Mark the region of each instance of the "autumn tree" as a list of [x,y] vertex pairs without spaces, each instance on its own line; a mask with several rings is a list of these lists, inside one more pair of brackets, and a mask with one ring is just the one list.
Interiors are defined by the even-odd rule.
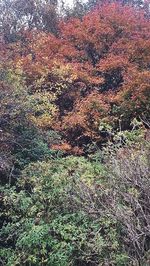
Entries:
[[[97,138],[100,124],[103,119],[116,129],[120,120],[124,129],[130,128],[130,123],[135,116],[138,118],[146,115],[148,119],[149,107],[149,71],[150,49],[150,37],[149,33],[150,25],[148,18],[146,18],[143,12],[137,8],[117,3],[110,3],[99,6],[83,16],[82,20],[78,18],[71,18],[67,21],[62,20],[59,24],[59,36],[55,36],[51,33],[35,30],[30,31],[25,29],[22,31],[23,41],[19,41],[8,47],[10,52],[10,64],[14,71],[20,73],[24,76],[27,87],[32,95],[41,93],[41,97],[45,97],[49,98],[51,103],[57,111],[51,113],[51,117],[47,111],[46,120],[41,118],[40,126],[46,128],[52,128],[61,132],[73,146],[78,143],[77,139],[88,136],[88,142]],[[67,127],[71,127],[71,131],[66,131]],[[93,104],[95,109],[90,109]]]
[[[92,121],[89,117],[90,110],[86,111],[88,100],[92,94],[95,87],[97,92],[97,99],[103,95],[108,99],[109,105],[109,119],[105,118],[108,123],[114,123],[115,128],[120,118],[123,128],[128,128],[131,121],[135,116],[140,118],[145,112],[148,116],[149,110],[149,86],[150,82],[148,77],[149,75],[149,66],[150,44],[149,32],[150,26],[149,21],[144,17],[142,12],[129,6],[124,6],[112,3],[104,5],[91,12],[83,17],[82,21],[78,19],[73,19],[62,25],[61,29],[62,33],[63,39],[69,40],[76,52],[77,57],[72,57],[72,62],[67,62],[78,68],[78,76],[77,81],[83,81],[86,85],[86,92],[82,101],[82,94],[76,100],[71,112],[64,119],[69,125],[69,121],[73,121],[73,124],[80,125],[84,132],[83,135],[87,135],[86,126],[87,122],[92,133]],[[95,132],[97,131],[101,122],[100,114],[95,123]],[[84,69],[88,75],[87,80],[83,79],[83,73]],[[82,114],[87,112],[88,116],[86,120],[82,118]],[[77,117],[76,112],[80,101],[81,107]],[[66,122],[62,124],[65,129]],[[75,131],[80,131],[74,126]],[[124,98],[128,93],[128,98]],[[85,101],[85,106],[82,102]],[[90,103],[92,106],[92,99]],[[121,107],[123,103],[124,108]],[[94,120],[94,113],[92,117]],[[78,132],[77,139],[79,137]]]

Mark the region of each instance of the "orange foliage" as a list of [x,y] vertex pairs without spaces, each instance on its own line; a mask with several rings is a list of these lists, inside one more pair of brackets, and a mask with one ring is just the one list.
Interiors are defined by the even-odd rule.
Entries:
[[69,144],[65,142],[64,143],[58,144],[53,144],[51,147],[52,150],[59,151],[63,151],[63,152],[72,154],[77,155],[81,155],[83,154],[83,150],[81,148],[77,147],[78,146],[73,147]]
[[110,109],[110,106],[108,102],[107,104],[107,99],[105,95],[100,94],[95,91],[83,99],[81,100],[78,99],[72,112],[68,113],[69,114],[64,117],[64,119],[62,123],[62,129],[65,130],[76,128],[80,127],[83,131],[83,135],[86,136],[93,138],[99,137],[98,131],[101,120],[108,117]]
[[21,67],[25,73],[33,78],[33,74],[35,77],[45,75],[50,73],[52,69],[58,68],[62,66],[62,64],[70,66],[71,74],[73,73],[77,80],[80,80],[86,82],[91,85],[100,85],[105,82],[103,73],[117,68],[124,68],[135,64],[141,67],[148,67],[150,56],[150,24],[139,11],[128,6],[123,6],[116,3],[106,4],[85,15],[82,20],[73,18],[66,22],[62,21],[59,26],[60,28],[60,34],[59,39],[52,34],[43,32],[35,31],[28,32],[23,30],[22,34],[24,37],[22,42],[15,44],[14,50],[15,52],[14,65]]
[[[144,17],[143,13],[137,9],[129,6],[123,6],[115,2],[116,3],[105,4],[86,14],[82,19],[72,18],[68,21],[61,21],[59,27],[59,38],[49,33],[34,31],[29,32],[25,31],[22,34],[23,40],[11,46],[12,54],[11,61],[15,69],[21,69],[26,78],[28,84],[35,86],[35,82],[39,79],[41,79],[42,88],[47,85],[46,89],[52,93],[54,93],[50,87],[57,89],[56,83],[59,81],[65,84],[65,89],[60,90],[59,96],[55,103],[59,111],[56,125],[52,125],[53,129],[58,129],[62,131],[66,134],[69,141],[74,141],[69,134],[69,130],[76,131],[79,127],[82,135],[95,139],[99,136],[98,130],[100,122],[104,120],[112,123],[115,116],[115,120],[129,113],[128,120],[135,116],[140,116],[141,114],[149,111],[150,71],[150,21]],[[114,106],[118,108],[118,112],[113,113]],[[83,84],[82,88],[75,85],[79,83]],[[69,109],[66,103],[70,101]],[[61,149],[70,149],[62,146]]]
[[139,71],[135,68],[136,69],[130,69],[130,76],[127,76],[122,89],[117,95],[116,100],[124,110],[128,113],[129,112],[127,111],[132,112],[133,117],[136,117],[139,113],[139,115],[145,112],[145,111],[149,112],[150,104],[150,71],[145,70],[141,71]]

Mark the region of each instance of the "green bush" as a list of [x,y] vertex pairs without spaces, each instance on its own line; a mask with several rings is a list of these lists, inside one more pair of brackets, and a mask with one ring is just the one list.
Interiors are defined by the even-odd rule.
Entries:
[[141,149],[137,150],[125,147],[118,150],[116,155],[110,153],[107,164],[103,165],[94,160],[91,162],[83,157],[76,157],[72,156],[64,158],[58,158],[35,162],[29,164],[23,169],[20,177],[17,183],[14,187],[5,186],[1,187],[1,203],[2,209],[1,213],[2,227],[0,233],[1,245],[0,254],[3,265],[44,265],[57,266],[66,265],[77,266],[81,265],[90,266],[95,265],[99,266],[108,265],[118,266],[139,265],[135,263],[141,263],[147,266],[149,247],[149,180],[148,147],[141,145]]
[[[79,265],[82,261],[82,265],[89,265],[94,262],[103,261],[104,255],[112,260],[114,250],[118,249],[118,235],[115,221],[101,219],[92,217],[82,210],[76,210],[70,204],[70,196],[73,192],[73,187],[82,182],[89,186],[100,180],[104,176],[105,170],[103,166],[92,163],[85,159],[71,156],[67,158],[55,160],[51,160],[47,162],[39,162],[28,165],[22,172],[22,176],[18,182],[17,191],[15,187],[9,188],[1,189],[2,197],[2,202],[5,208],[2,214],[8,222],[3,224],[1,232],[2,246],[1,253],[2,259],[6,265]],[[112,250],[112,254],[107,251]]]

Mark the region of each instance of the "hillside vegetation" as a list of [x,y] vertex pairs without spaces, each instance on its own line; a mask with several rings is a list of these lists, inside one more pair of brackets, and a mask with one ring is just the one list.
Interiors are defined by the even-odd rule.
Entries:
[[86,2],[75,1],[72,8],[67,7],[61,2],[56,1],[20,0],[4,0],[1,5],[1,16],[2,20],[0,84],[1,88],[0,125],[0,202],[1,206],[0,219],[0,265],[5,266],[122,266],[150,266],[150,127],[150,8],[149,1],[94,1],[90,0]]

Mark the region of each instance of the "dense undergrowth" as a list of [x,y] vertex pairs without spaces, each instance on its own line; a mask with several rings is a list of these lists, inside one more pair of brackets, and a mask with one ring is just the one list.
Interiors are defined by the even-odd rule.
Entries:
[[4,0],[2,7],[2,58],[0,78],[1,91],[0,120],[0,204],[1,208],[0,217],[0,266],[106,266],[150,266],[150,260],[150,115],[150,34],[149,5],[147,1],[112,1],[106,2],[102,0],[100,5],[94,6],[98,1],[89,1],[85,4],[77,2],[72,10],[64,10],[60,18],[57,12],[57,1],[30,1]]
[[[50,156],[40,161],[32,162],[28,163],[20,173],[19,179],[17,181],[1,186],[1,222],[2,228],[0,233],[1,239],[1,259],[2,265],[112,265],[149,265],[150,233],[150,222],[149,209],[150,203],[149,158],[149,142],[142,141],[131,146],[118,147],[114,146],[100,155],[101,151],[89,158],[71,156],[55,158]],[[103,157],[104,162],[101,161]]]

